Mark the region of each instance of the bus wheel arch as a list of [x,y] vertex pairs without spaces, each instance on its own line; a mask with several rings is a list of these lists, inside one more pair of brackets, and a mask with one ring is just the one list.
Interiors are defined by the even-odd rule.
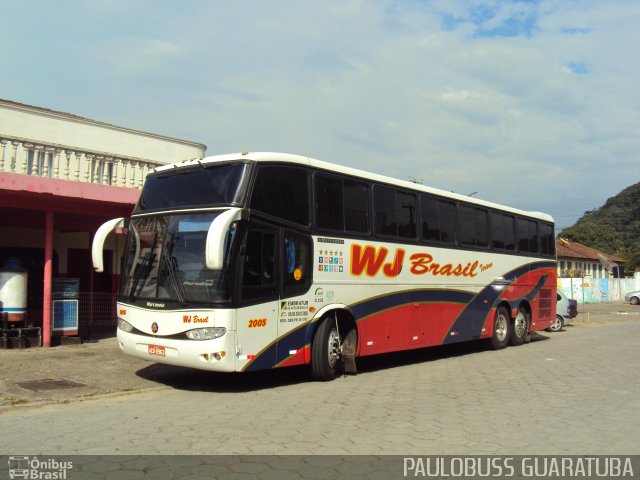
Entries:
[[318,323],[312,338],[310,370],[313,378],[320,381],[328,381],[334,379],[339,372],[350,373],[355,373],[355,359],[357,347],[357,326],[354,318],[347,310],[334,309],[324,313]]
[[510,345],[518,346],[530,341],[531,313],[531,307],[528,302],[524,301],[519,306],[516,314],[512,321],[509,338]]

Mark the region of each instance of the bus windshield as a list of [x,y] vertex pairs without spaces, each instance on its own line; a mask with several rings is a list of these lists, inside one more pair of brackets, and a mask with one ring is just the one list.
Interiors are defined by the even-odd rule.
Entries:
[[203,165],[158,172],[147,176],[139,201],[135,208],[134,213],[138,213],[156,210],[180,209],[190,207],[212,207],[238,204],[242,203],[247,187],[250,174],[250,165],[242,162],[235,162],[227,164]]
[[120,295],[127,297],[130,302],[139,299],[150,300],[177,301],[184,305],[195,303],[215,303],[228,302],[231,298],[227,275],[228,257],[235,230],[232,226],[226,238],[224,267],[220,270],[207,270],[205,263],[205,247],[208,230],[212,222],[221,212],[206,212],[151,216],[142,218],[131,218],[125,252],[123,278],[121,280]]

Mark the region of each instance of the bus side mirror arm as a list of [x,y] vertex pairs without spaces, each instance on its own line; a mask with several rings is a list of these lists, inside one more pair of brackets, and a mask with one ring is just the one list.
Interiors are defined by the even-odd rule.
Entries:
[[106,238],[110,232],[117,228],[120,228],[124,226],[124,218],[120,217],[108,221],[99,227],[95,234],[93,239],[91,252],[93,265],[96,272],[103,272],[104,268],[103,251]]
[[206,266],[208,270],[222,270],[224,258],[225,240],[226,236],[232,223],[241,219],[242,211],[240,208],[232,208],[218,215],[213,221],[210,226],[207,234],[205,250]]

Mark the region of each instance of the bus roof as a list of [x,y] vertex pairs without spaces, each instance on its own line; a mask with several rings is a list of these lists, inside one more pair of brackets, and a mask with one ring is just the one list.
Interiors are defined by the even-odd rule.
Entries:
[[323,161],[300,155],[272,152],[242,152],[210,156],[200,159],[194,159],[161,166],[153,170],[159,172],[199,165],[205,165],[213,163],[227,163],[233,161],[248,161],[260,163],[265,162],[278,162],[303,165],[334,173],[339,173],[372,181],[432,194],[451,199],[521,215],[527,216],[550,222],[554,221],[550,215],[539,212],[522,210],[460,194],[386,176]]

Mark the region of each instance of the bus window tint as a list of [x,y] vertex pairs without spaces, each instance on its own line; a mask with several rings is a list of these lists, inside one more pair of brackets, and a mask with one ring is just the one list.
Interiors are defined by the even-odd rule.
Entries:
[[455,203],[439,200],[440,236],[440,240],[443,242],[452,244],[456,242],[456,207]]
[[166,209],[188,207],[237,204],[243,200],[248,182],[250,168],[242,163],[232,163],[228,164],[200,166],[196,168],[188,168],[182,169],[177,174],[172,171],[164,171],[148,175],[138,202],[135,208],[135,212],[160,209]]
[[380,235],[397,237],[397,227],[395,201],[395,191],[390,188],[382,186],[375,186],[374,190],[375,232]]
[[459,205],[458,210],[458,231],[461,244],[465,246],[488,247],[488,228],[487,213],[485,210],[467,205]]
[[541,248],[541,253],[544,255],[555,256],[555,243],[554,230],[553,226],[548,224],[540,223],[540,230]]
[[343,184],[344,200],[344,218],[346,231],[366,233],[369,231],[369,190],[368,185],[362,182],[358,182],[353,180],[345,179]]
[[451,202],[444,201],[431,197],[421,196],[421,209],[422,239],[427,242],[431,241],[447,243],[455,243],[455,214],[456,206]]
[[491,245],[493,249],[512,251],[515,249],[515,220],[513,216],[495,212],[490,212],[491,238]]
[[408,194],[401,192],[396,192],[396,202],[398,225],[398,237],[406,239],[415,239],[417,231],[416,221],[417,209],[417,204],[416,195]]
[[312,267],[311,254],[312,251],[310,239],[306,236],[301,235],[290,232],[286,232],[284,236],[284,253],[285,257],[283,278],[284,290],[284,295],[299,293],[303,293],[309,288],[311,277],[311,271]]
[[342,192],[342,182],[339,178],[320,175],[316,175],[314,181],[316,209],[316,224],[318,228],[342,232],[344,228],[343,203]]
[[246,247],[246,251],[243,268],[243,286],[242,295],[245,300],[272,296],[276,294],[275,263],[275,245],[276,237],[275,233],[259,230],[252,230],[247,233]]
[[294,167],[270,166],[263,166],[259,169],[251,200],[251,208],[304,226],[309,225],[309,209],[307,171]]
[[520,218],[517,219],[518,241],[518,251],[525,253],[538,253],[537,228],[537,223],[531,220]]

